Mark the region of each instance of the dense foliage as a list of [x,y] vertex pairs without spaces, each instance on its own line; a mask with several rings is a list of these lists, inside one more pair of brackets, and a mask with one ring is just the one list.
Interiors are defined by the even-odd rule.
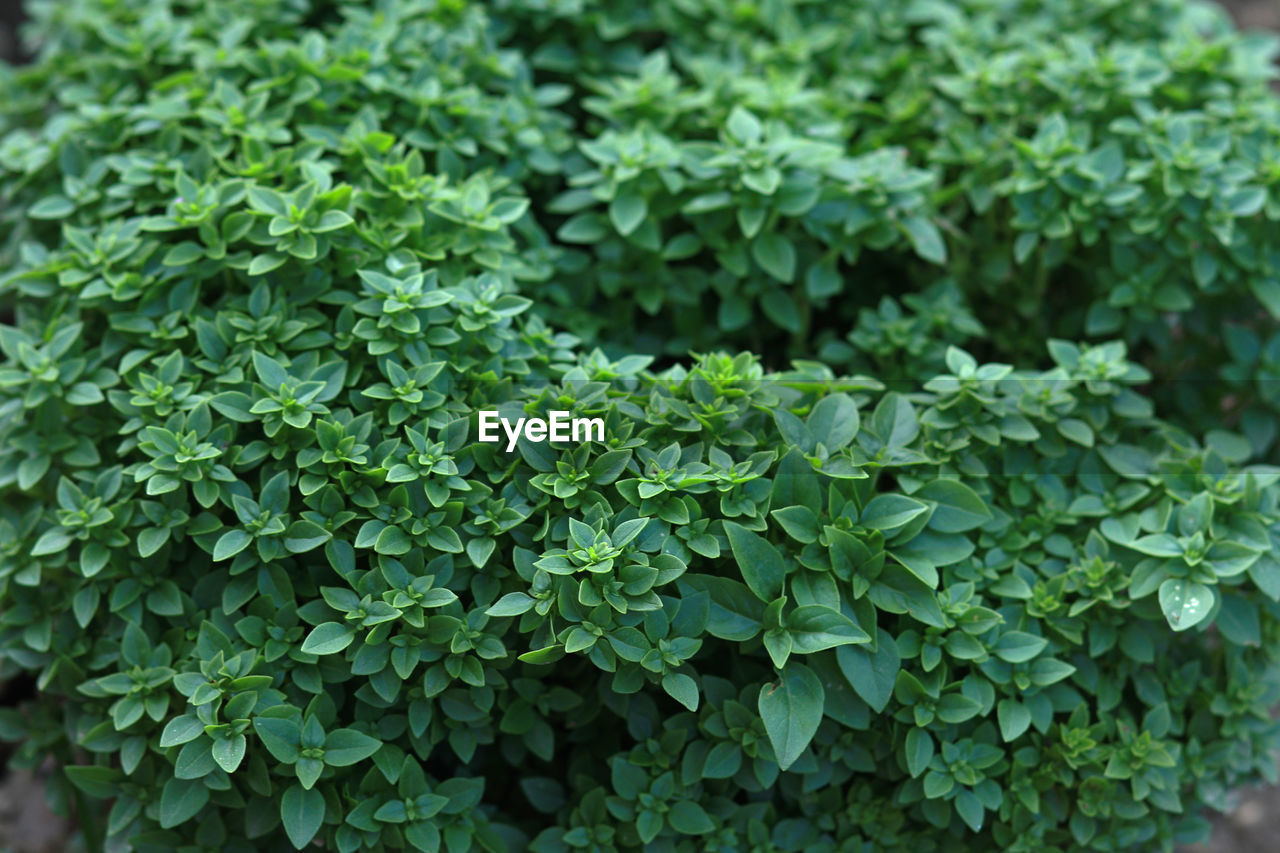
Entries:
[[[0,672],[27,700],[0,713],[15,765],[56,759],[55,805],[75,815],[88,846],[156,851],[281,849],[503,851],[1163,850],[1206,831],[1200,809],[1273,768],[1280,632],[1280,469],[1269,465],[1280,354],[1280,259],[1264,240],[1280,210],[1280,116],[1267,89],[1270,44],[1236,35],[1208,8],[1177,2],[660,2],[46,0],[32,3],[35,64],[0,75]],[[505,447],[477,440],[476,411],[603,418],[604,441]]]

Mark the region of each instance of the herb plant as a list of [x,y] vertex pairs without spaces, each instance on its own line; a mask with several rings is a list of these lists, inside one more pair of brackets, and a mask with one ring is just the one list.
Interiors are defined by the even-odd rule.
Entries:
[[[49,795],[95,850],[578,851],[1166,850],[1207,832],[1203,807],[1226,808],[1231,788],[1274,774],[1280,630],[1280,468],[1272,466],[1277,262],[1265,239],[1276,213],[1276,110],[1260,40],[1235,34],[1205,7],[1180,2],[813,4],[252,0],[32,0],[34,64],[0,73],[0,672],[29,694],[0,717],[16,765],[59,764]],[[476,412],[603,419],[604,440],[494,444],[477,439]]]

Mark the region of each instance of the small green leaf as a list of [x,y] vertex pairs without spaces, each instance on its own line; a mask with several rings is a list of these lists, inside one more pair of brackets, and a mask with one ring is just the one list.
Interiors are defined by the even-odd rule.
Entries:
[[713,636],[733,642],[744,642],[756,636],[761,631],[764,606],[761,599],[742,583],[732,579],[706,575],[695,575],[685,574],[679,582],[696,590],[706,590],[710,596],[710,605],[707,630]]
[[1016,700],[1007,698],[1000,700],[997,706],[997,717],[1003,739],[1007,742],[1013,741],[1022,735],[1029,727],[1032,721],[1031,715],[1024,704]]
[[954,780],[949,774],[932,770],[925,774],[923,781],[923,790],[926,797],[930,799],[942,798],[954,788]]
[[789,283],[794,280],[797,258],[795,246],[789,238],[779,233],[769,232],[758,236],[751,244],[752,256],[764,271],[774,278],[784,283]]
[[235,735],[229,738],[221,738],[214,741],[211,752],[214,760],[223,770],[229,773],[234,772],[245,756],[247,743],[244,735]]
[[786,572],[782,556],[775,546],[755,533],[734,522],[726,521],[724,527],[733,553],[746,584],[760,600],[767,603],[775,600],[782,595]]
[[48,220],[65,218],[75,211],[75,205],[63,195],[55,194],[43,198],[37,201],[27,209],[27,216],[34,219]]
[[670,825],[676,832],[686,835],[705,835],[715,831],[715,825],[702,806],[691,800],[679,800],[672,805],[668,814],[668,821]]
[[735,106],[728,117],[727,128],[731,136],[740,143],[753,144],[760,140],[763,130],[761,124],[755,115],[748,110],[740,106]]
[[914,778],[924,772],[933,757],[935,749],[933,739],[926,730],[913,726],[907,733],[904,744],[906,761],[909,774]]
[[300,749],[300,728],[298,723],[293,719],[258,716],[253,721],[254,731],[267,749],[278,761],[287,764],[295,763],[299,759]]
[[1064,437],[1084,447],[1092,447],[1094,443],[1094,433],[1087,423],[1079,419],[1071,418],[1065,418],[1057,422],[1057,429]]
[[859,430],[860,420],[857,406],[849,396],[841,393],[826,396],[815,405],[808,418],[806,425],[814,440],[821,443],[831,452],[838,451],[851,443]]
[[992,649],[993,654],[1010,663],[1021,663],[1030,660],[1038,655],[1048,644],[1048,640],[1025,632],[1017,631],[1010,631],[1001,635]]
[[228,559],[238,554],[250,545],[253,540],[251,535],[243,529],[235,528],[225,532],[218,540],[214,547],[213,556],[214,561],[220,561]]
[[253,276],[263,275],[281,267],[287,260],[287,256],[271,253],[266,254],[257,255],[251,262],[248,268],[248,275]]
[[1273,319],[1280,319],[1280,281],[1270,278],[1261,278],[1249,275],[1248,280],[1253,293]]
[[992,519],[993,514],[981,497],[968,486],[955,479],[938,479],[927,483],[913,493],[913,497],[936,502],[937,506],[929,521],[929,527],[943,533],[962,533],[979,527]]
[[356,631],[354,627],[336,622],[326,622],[315,627],[308,635],[302,644],[301,651],[312,654],[323,655],[334,654],[342,651],[349,646],[354,639]]
[[856,624],[842,613],[824,605],[802,605],[786,617],[786,629],[792,640],[792,650],[797,653],[812,653],[847,644],[868,643],[872,638]]
[[619,233],[625,236],[631,234],[644,220],[648,212],[648,205],[643,197],[635,194],[626,194],[613,199],[608,208],[609,216]]
[[758,709],[781,769],[785,770],[796,761],[812,739],[822,719],[825,694],[821,681],[807,666],[792,662],[782,672],[778,683],[765,685],[759,694]]
[[941,233],[937,226],[923,216],[911,216],[903,220],[902,225],[908,236],[916,253],[923,259],[939,265],[944,264],[947,259],[947,249]]
[[324,741],[324,762],[331,766],[349,766],[370,757],[382,747],[382,741],[351,728],[345,728],[329,732]]
[[159,822],[162,828],[170,828],[180,825],[196,815],[209,800],[210,792],[201,779],[185,779],[171,778],[163,787],[160,800]]
[[407,554],[413,548],[413,543],[400,527],[393,525],[387,525],[379,534],[374,543],[374,549],[377,553],[392,556]]
[[521,615],[531,609],[536,602],[532,597],[522,592],[513,592],[505,595],[486,610],[486,615],[496,617],[508,617]]
[[892,696],[901,662],[898,650],[893,635],[883,629],[878,629],[875,652],[852,645],[845,645],[837,648],[836,655],[839,668],[855,692],[877,713],[883,712]]
[[870,500],[859,518],[858,523],[864,527],[889,532],[898,530],[920,515],[930,510],[929,505],[910,497],[896,494],[881,494]]
[[984,818],[984,808],[981,802],[973,792],[964,788],[955,798],[955,807],[957,812],[972,831],[977,832],[981,830]]
[[191,741],[203,734],[204,726],[195,716],[185,715],[171,719],[165,727],[161,735],[159,745],[163,748],[182,745]]
[[662,687],[666,693],[691,711],[697,711],[699,703],[699,694],[697,685],[693,678],[683,673],[666,673],[662,679]]
[[1216,618],[1215,623],[1222,635],[1231,642],[1243,646],[1260,646],[1262,642],[1261,624],[1258,605],[1241,596],[1233,594],[1225,594],[1222,598],[1222,606]]
[[949,693],[941,697],[936,706],[937,717],[944,723],[957,724],[965,722],[980,713],[983,707],[981,703],[961,693]]
[[1171,628],[1175,631],[1187,630],[1205,619],[1215,604],[1214,590],[1205,585],[1178,578],[1171,578],[1164,581],[1159,587],[1158,598],[1162,609]]
[[1128,547],[1150,556],[1161,557],[1180,557],[1183,553],[1183,548],[1176,538],[1166,533],[1162,533],[1144,536],[1127,543]]
[[305,790],[299,785],[292,785],[284,793],[281,799],[280,812],[283,825],[290,841],[296,849],[300,850],[308,845],[319,831],[325,816],[325,804],[324,797],[317,789]]
[[140,556],[145,558],[154,554],[168,541],[170,533],[168,528],[148,527],[139,532],[137,538],[137,545]]
[[113,768],[89,765],[71,765],[63,768],[63,772],[75,787],[94,797],[105,798],[115,797],[120,793],[117,783],[123,778],[120,770]]

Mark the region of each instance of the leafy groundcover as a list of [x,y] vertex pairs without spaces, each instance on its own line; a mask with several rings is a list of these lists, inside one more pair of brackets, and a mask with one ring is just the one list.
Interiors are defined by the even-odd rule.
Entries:
[[[582,851],[1152,851],[1202,837],[1234,787],[1273,775],[1280,693],[1280,472],[1275,445],[1280,368],[1280,104],[1270,90],[1272,42],[1232,31],[1216,8],[1177,0],[912,0],[903,3],[697,0],[375,0],[31,0],[33,64],[0,73],[0,673],[23,702],[0,712],[14,767],[57,762],[49,796],[93,850]],[[477,412],[602,419],[603,440],[493,444],[478,438]]]

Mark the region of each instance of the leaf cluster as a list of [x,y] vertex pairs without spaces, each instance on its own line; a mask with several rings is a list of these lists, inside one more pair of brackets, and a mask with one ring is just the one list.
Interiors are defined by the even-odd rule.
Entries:
[[[149,851],[296,849],[462,851],[1032,851],[1166,849],[1207,832],[1202,806],[1224,807],[1229,789],[1274,772],[1280,600],[1280,469],[1267,463],[1272,441],[1273,269],[1275,109],[1256,40],[1233,33],[1198,5],[1101,2],[868,4],[325,2],[33,2],[36,63],[0,73],[0,675],[28,677],[35,695],[0,716],[16,764],[59,763],[54,805],[77,814],[87,837]],[[560,412],[605,421],[603,441],[481,443],[475,415],[484,408],[514,419]],[[1225,351],[1220,382],[1193,381]]]

